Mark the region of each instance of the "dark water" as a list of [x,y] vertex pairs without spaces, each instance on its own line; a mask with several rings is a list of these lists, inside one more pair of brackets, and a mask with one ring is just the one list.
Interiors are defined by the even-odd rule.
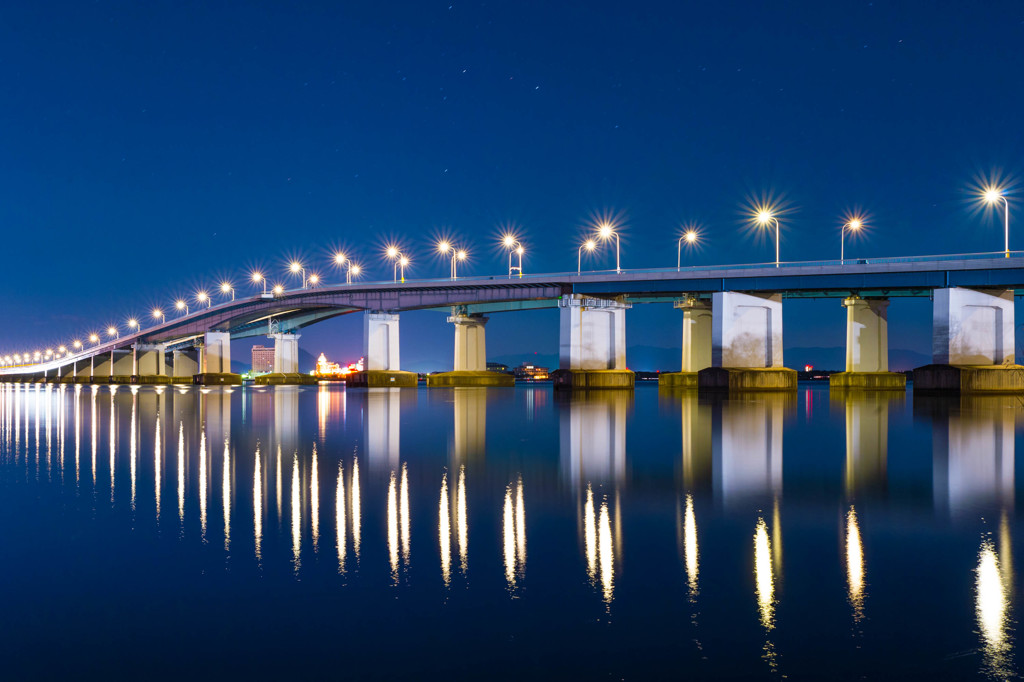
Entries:
[[564,398],[545,386],[510,389],[348,390],[341,387],[220,390],[2,385],[0,389],[0,649],[6,678],[106,675],[120,678],[304,677],[320,673],[334,678],[670,678],[917,679],[1004,678],[1016,676],[1020,587],[1014,552],[1021,544],[1014,457],[1024,402],[1016,398],[830,397],[826,388],[802,386],[796,396],[765,395],[725,400],[640,388],[634,392]]

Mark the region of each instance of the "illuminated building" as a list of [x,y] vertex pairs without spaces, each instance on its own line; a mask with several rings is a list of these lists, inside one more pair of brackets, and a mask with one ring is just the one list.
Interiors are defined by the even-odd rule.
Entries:
[[514,374],[517,380],[545,380],[549,378],[549,369],[531,364],[524,363],[514,369]]
[[256,345],[252,347],[252,373],[269,373],[274,371],[274,358],[275,352],[273,347],[267,347],[260,345]]

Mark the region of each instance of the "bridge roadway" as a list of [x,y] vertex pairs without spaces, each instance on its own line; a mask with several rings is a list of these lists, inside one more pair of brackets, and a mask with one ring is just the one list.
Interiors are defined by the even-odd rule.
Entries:
[[504,275],[357,283],[288,290],[280,294],[258,294],[193,310],[189,313],[48,362],[0,369],[0,374],[40,373],[116,351],[130,350],[138,346],[161,345],[168,351],[191,347],[209,331],[226,332],[232,339],[279,333],[292,333],[317,322],[353,312],[376,311],[393,314],[413,310],[458,311],[459,315],[474,317],[499,312],[558,307],[565,298],[607,299],[624,304],[671,302],[686,298],[709,301],[714,293],[731,292],[787,298],[882,298],[932,295],[936,290],[955,288],[1008,290],[1024,289],[1024,252],[1011,252],[1010,258],[1000,254],[962,254],[946,256],[864,259],[768,264],[710,266],[574,273],[541,274],[509,277]]

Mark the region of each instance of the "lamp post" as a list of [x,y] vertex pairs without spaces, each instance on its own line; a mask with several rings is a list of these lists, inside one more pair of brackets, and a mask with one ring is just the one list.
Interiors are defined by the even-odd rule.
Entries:
[[189,309],[186,301],[182,299],[178,299],[175,303],[175,307],[179,312],[183,310],[186,317],[189,313]]
[[73,341],[72,345],[75,350],[76,353],[81,351],[83,347],[82,341],[77,339]]
[[592,239],[588,239],[579,246],[578,252],[578,265],[577,274],[580,275],[581,273],[581,260],[582,252],[585,248],[589,252],[593,252],[596,247],[596,242]]
[[776,267],[779,267],[779,239],[780,227],[778,219],[768,210],[762,210],[757,213],[755,220],[760,227],[766,227],[774,222],[775,228],[775,250],[776,254],[775,263]]
[[306,277],[305,270],[303,265],[297,261],[292,261],[289,266],[290,272],[294,274],[301,274],[302,282],[302,288],[305,289],[307,288],[307,282]]
[[445,239],[437,243],[437,250],[443,255],[451,254],[450,269],[450,276],[452,280],[457,279],[457,263],[464,261],[468,258],[468,252],[464,249],[458,249]]
[[[517,271],[520,278],[523,276],[522,263],[522,257],[525,251],[523,246],[514,234],[506,234],[502,239],[502,243],[508,251],[508,275],[511,279],[513,271]],[[518,266],[512,266],[512,258],[513,254],[518,255]]]
[[209,295],[206,291],[199,291],[196,296],[197,301],[201,304],[205,303],[209,309],[212,305],[212,301]]
[[992,186],[983,189],[982,197],[985,202],[991,205],[997,204],[1001,201],[1004,207],[1004,252],[1006,259],[1010,256],[1008,236],[1009,234],[1009,220],[1008,201],[1005,195],[1003,188]]
[[114,337],[115,339],[119,339],[119,329],[114,326],[110,326],[107,330],[108,336]]
[[398,247],[392,245],[387,247],[385,253],[387,258],[393,261],[394,265],[393,270],[393,278],[395,282],[399,281],[399,268],[401,268],[401,281],[404,282],[404,272],[405,266],[409,264],[409,258],[402,254]]
[[307,280],[310,288],[315,288],[319,283],[319,275],[316,273],[311,273]]
[[602,241],[606,241],[614,237],[616,241],[616,273],[621,275],[620,260],[620,240],[619,235],[612,223],[604,222],[598,226],[598,236]]
[[100,339],[99,335],[95,333],[91,333],[89,336],[89,341],[95,345],[97,345],[100,343]]
[[266,279],[261,272],[257,271],[253,271],[251,275],[251,279],[258,287],[262,282],[263,295],[267,295],[267,284]]
[[134,318],[130,318],[127,322],[128,327],[132,330],[132,334],[133,333],[138,330],[139,326],[138,320]]
[[401,276],[400,280],[403,284],[405,280],[404,272],[406,267],[410,262],[409,258],[405,256],[400,256],[398,263],[400,270]]
[[841,229],[841,265],[845,264],[844,251],[845,234],[847,231],[854,232],[859,231],[863,225],[862,219],[857,218],[853,218],[843,225]]
[[358,275],[360,270],[359,266],[355,265],[349,257],[344,252],[339,252],[335,254],[334,261],[339,267],[346,266],[346,284],[352,284],[352,275],[354,274]]
[[165,322],[165,315],[161,308],[154,308],[152,312],[153,319],[160,319],[161,323]]
[[689,229],[684,234],[679,237],[677,245],[677,271],[681,271],[681,251],[684,241],[690,246],[694,245],[697,241],[699,237],[698,231],[694,229]]
[[229,282],[225,281],[221,283],[220,288],[221,292],[226,295],[226,294],[230,293],[232,302],[235,300],[235,291],[232,284]]

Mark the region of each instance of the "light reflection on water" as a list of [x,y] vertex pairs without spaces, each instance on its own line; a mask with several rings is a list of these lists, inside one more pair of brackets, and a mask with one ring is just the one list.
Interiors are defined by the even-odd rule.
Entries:
[[[447,618],[439,609],[459,609],[465,593],[496,613],[481,624],[500,628],[500,602],[488,591],[500,584],[503,601],[522,603],[534,625],[555,619],[570,638],[582,636],[597,611],[605,627],[623,637],[632,629],[657,639],[648,621],[671,633],[678,627],[659,610],[686,608],[694,658],[714,677],[714,660],[736,659],[743,674],[806,670],[815,654],[793,647],[794,633],[810,626],[790,614],[802,609],[848,633],[851,612],[857,634],[842,664],[854,675],[886,669],[883,643],[899,630],[939,628],[951,645],[914,654],[940,668],[952,649],[977,652],[960,673],[1001,679],[1015,675],[1015,427],[1024,411],[1016,398],[907,399],[903,397],[831,395],[828,410],[797,414],[794,406],[823,401],[768,394],[729,399],[645,390],[554,397],[546,387],[500,391],[348,391],[333,385],[310,390],[215,390],[92,387],[86,401],[81,387],[1,386],[0,449],[7,499],[45,487],[79,505],[89,524],[118,524],[118,509],[129,512],[137,540],[158,541],[162,499],[177,492],[178,522],[165,563],[171,577],[197,561],[210,571],[219,552],[219,569],[244,582],[247,565],[259,570],[263,588],[284,595],[302,581],[334,597],[354,590],[384,610],[373,586],[382,576],[429,618]],[[973,597],[974,613],[908,610],[880,585],[898,585],[898,594],[939,589]],[[909,545],[928,556],[929,578],[912,579],[901,571]],[[843,553],[834,573],[811,561],[830,542]],[[831,651],[844,649],[827,626],[803,634]],[[83,437],[91,454],[91,476],[79,472]],[[438,588],[444,590],[443,606],[424,606]],[[474,575],[468,580],[468,544],[474,542]],[[371,461],[361,475],[359,451]],[[788,564],[783,582],[783,529]],[[751,580],[749,533],[754,528]],[[131,555],[131,544],[110,549]],[[328,564],[335,584],[321,573]]]

